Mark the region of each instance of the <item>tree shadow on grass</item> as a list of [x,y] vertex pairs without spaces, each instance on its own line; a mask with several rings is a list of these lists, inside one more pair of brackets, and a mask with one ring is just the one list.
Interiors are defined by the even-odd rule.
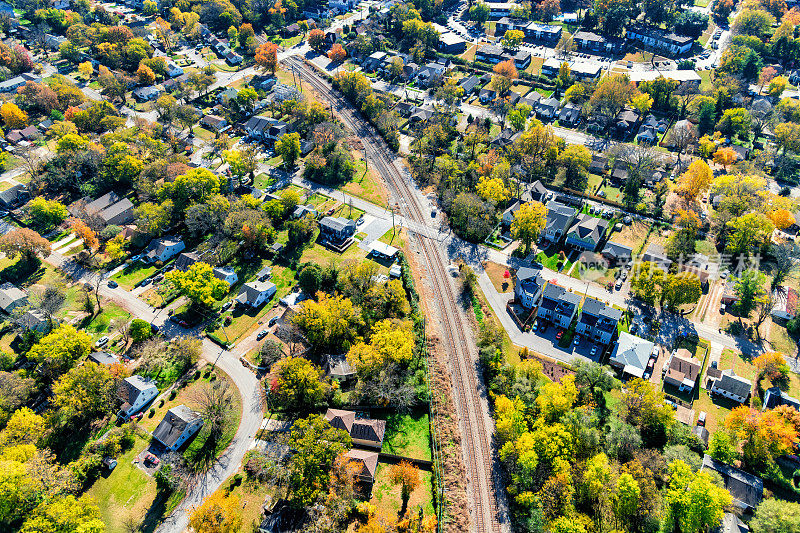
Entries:
[[36,283],[41,279],[45,272],[45,268],[42,267],[42,262],[38,259],[34,261],[25,261],[21,259],[3,269],[0,273],[0,277],[4,280],[15,284],[28,286]]

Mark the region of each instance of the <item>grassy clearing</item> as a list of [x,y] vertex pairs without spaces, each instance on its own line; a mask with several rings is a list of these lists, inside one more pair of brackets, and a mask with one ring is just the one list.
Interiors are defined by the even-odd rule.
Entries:
[[101,517],[108,533],[124,533],[128,531],[127,524],[132,521],[141,522],[141,531],[153,531],[162,518],[170,513],[184,497],[183,491],[179,491],[166,498],[158,495],[155,480],[147,475],[134,464],[133,460],[143,448],[147,446],[149,440],[137,436],[132,448],[117,458],[118,464],[114,470],[98,479],[87,492],[99,505]]
[[342,186],[342,190],[353,196],[361,198],[377,205],[386,206],[388,196],[385,187],[381,178],[374,174],[372,169],[367,169],[366,164],[361,158],[359,153],[354,154],[356,170],[354,179]]
[[723,351],[718,366],[720,370],[733,369],[736,375],[743,377],[752,381],[755,381],[759,371],[749,362],[742,359],[741,354],[737,353],[730,349],[725,348]]
[[649,228],[649,223],[639,220],[635,220],[629,225],[623,225],[621,231],[612,234],[609,240],[621,244],[629,246],[633,249],[634,254],[638,253],[645,243]]
[[510,276],[509,278],[504,277],[505,272],[511,272],[508,268],[500,264],[488,261],[483,264],[485,270],[496,290],[500,293],[504,293],[513,290],[513,283]]
[[[552,246],[542,251],[540,251],[536,254],[535,259],[548,269],[558,271],[559,269],[558,265],[560,248],[556,246]],[[570,265],[568,261],[566,261],[564,266],[568,269]]]
[[85,321],[81,326],[88,333],[94,337],[98,337],[108,333],[112,322],[126,321],[130,320],[131,316],[128,312],[116,304],[108,302],[104,302],[102,306],[102,310],[100,314],[94,317],[87,317]]
[[143,280],[154,274],[157,270],[155,266],[148,265],[140,261],[136,261],[127,265],[124,269],[119,272],[112,277],[118,284],[127,290],[131,290]]
[[[382,463],[377,468],[376,477],[370,502],[376,506],[378,516],[393,523],[398,517],[402,503],[400,491],[400,486],[392,483],[390,477],[390,466]],[[434,515],[432,492],[432,473],[425,471],[419,471],[420,485],[411,495],[409,499],[408,508],[415,510],[421,506],[425,515]]]
[[376,418],[385,418],[387,423],[382,451],[393,454],[417,459],[428,460],[432,458],[430,443],[430,429],[429,416],[427,410],[421,409],[409,414],[401,414],[389,412],[385,414],[373,413]]

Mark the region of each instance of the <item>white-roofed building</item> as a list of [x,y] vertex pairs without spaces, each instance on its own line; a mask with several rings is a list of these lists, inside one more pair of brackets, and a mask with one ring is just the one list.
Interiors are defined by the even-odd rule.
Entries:
[[642,378],[648,366],[650,358],[653,353],[655,346],[653,342],[638,337],[625,332],[621,332],[617,343],[609,360],[610,365],[615,368],[620,369],[625,375]]

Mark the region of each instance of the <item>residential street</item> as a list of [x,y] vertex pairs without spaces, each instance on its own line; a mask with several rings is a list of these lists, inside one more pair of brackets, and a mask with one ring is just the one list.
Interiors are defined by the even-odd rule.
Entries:
[[[240,350],[226,351],[206,338],[202,338],[203,346],[202,356],[204,360],[215,365],[231,377],[242,399],[242,418],[234,439],[227,449],[209,471],[194,478],[187,488],[187,495],[183,501],[156,531],[160,533],[180,533],[188,527],[188,519],[190,510],[219,488],[223,482],[237,471],[245,454],[249,450],[262,421],[261,386],[255,375],[240,362],[239,357],[245,355],[241,347],[250,345],[249,338],[240,342]],[[198,331],[189,331],[168,320],[167,311],[154,309],[128,291],[121,288],[111,289],[103,282],[100,286],[100,295],[120,305],[134,316],[159,326],[160,332],[167,338],[190,334],[198,334]],[[48,263],[62,268],[78,282],[95,283],[97,274],[88,272],[60,254],[53,253],[46,259]],[[256,337],[254,331],[250,337]]]

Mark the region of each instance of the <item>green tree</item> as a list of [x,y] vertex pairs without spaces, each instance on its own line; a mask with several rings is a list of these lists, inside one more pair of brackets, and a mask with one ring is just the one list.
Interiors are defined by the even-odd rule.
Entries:
[[728,433],[720,430],[712,434],[709,443],[708,452],[710,456],[719,461],[729,464],[733,464],[738,458],[738,452],[736,448],[736,443]]
[[47,200],[43,197],[36,197],[27,206],[29,215],[34,225],[39,228],[44,229],[48,229],[61,223],[67,218],[68,214],[67,208],[61,203],[55,200]]
[[223,298],[229,289],[228,283],[215,277],[211,266],[203,262],[196,262],[185,271],[181,271],[177,269],[171,271],[166,274],[166,281],[174,286],[177,291],[191,300],[194,304],[209,307]]
[[749,254],[753,251],[762,248],[767,245],[770,236],[774,229],[774,225],[770,219],[765,215],[761,213],[749,213],[729,221],[726,225],[730,232],[728,239],[727,251],[734,254]]
[[557,162],[565,169],[565,186],[575,190],[583,190],[586,184],[587,178],[587,170],[592,160],[591,152],[585,147],[581,145],[569,145],[564,151],[559,154]]
[[512,49],[518,48],[524,38],[524,33],[519,30],[512,30],[514,29],[506,31],[502,39],[503,46]]
[[639,506],[640,490],[637,482],[629,473],[622,473],[617,480],[615,498],[615,514],[618,521],[623,524],[629,523],[637,513]]
[[710,528],[718,525],[723,516],[725,507],[731,504],[732,499],[727,490],[716,485],[708,472],[700,471],[695,475],[687,464],[679,460],[669,465],[669,480],[664,494],[665,506],[665,524],[670,530],[674,530],[677,526],[681,531],[688,532],[706,531]]
[[746,140],[748,136],[751,128],[752,118],[747,110],[743,108],[733,108],[725,110],[716,127],[722,134],[731,137],[735,135]]
[[300,137],[298,133],[287,133],[277,140],[275,144],[275,152],[281,155],[286,169],[292,169],[294,166],[301,153]]
[[485,24],[488,20],[490,15],[490,11],[489,6],[482,2],[479,2],[473,6],[469,10],[469,19],[476,22],[481,26]]
[[293,423],[289,440],[289,445],[293,452],[289,461],[289,497],[291,502],[298,507],[305,507],[327,492],[331,469],[335,459],[352,447],[352,441],[349,435],[343,430],[332,427],[329,422],[319,415],[313,415]]
[[277,377],[273,389],[273,393],[276,397],[278,405],[293,411],[298,410],[304,412],[310,411],[322,403],[328,394],[329,386],[321,378],[321,369],[302,357],[287,357],[278,362]]
[[108,367],[91,362],[87,362],[70,370],[60,378],[53,386],[53,405],[56,410],[56,416],[60,424],[68,423],[77,425],[81,422],[104,416],[111,413],[115,405],[118,383]]
[[753,533],[800,533],[800,503],[785,501],[773,498],[765,499],[759,504],[749,525]]
[[71,368],[77,360],[88,353],[92,346],[92,339],[83,331],[77,331],[73,326],[63,323],[43,338],[28,351],[27,358],[39,365],[44,375],[51,378],[62,374]]
[[675,422],[673,409],[664,402],[664,394],[662,390],[657,390],[647,381],[637,378],[628,381],[623,394],[622,413],[626,421],[639,429],[645,444],[659,443],[666,439],[667,430]]
[[159,204],[149,202],[145,202],[139,205],[135,210],[137,228],[144,233],[152,236],[156,236],[160,235],[168,229],[170,224],[174,208],[174,204],[172,200],[165,200]]
[[671,274],[666,277],[664,285],[662,289],[663,300],[666,305],[672,309],[677,309],[680,305],[697,303],[702,295],[702,291],[700,279],[693,272],[681,272],[677,274]]
[[661,299],[660,288],[665,278],[665,273],[659,266],[651,262],[643,262],[634,267],[631,282],[631,287],[636,295],[650,305],[653,305]]
[[354,337],[355,329],[358,323],[358,318],[351,300],[340,296],[330,296],[323,293],[318,293],[318,300],[307,300],[301,304],[301,308],[293,318],[294,322],[304,331],[307,337],[313,344],[322,349],[340,349],[349,345],[350,340]]
[[520,207],[517,211],[511,226],[511,234],[516,239],[520,239],[525,246],[526,251],[530,250],[531,243],[538,239],[546,223],[547,211],[546,207],[540,202],[528,202]]
[[193,202],[202,203],[210,196],[219,193],[220,189],[220,178],[206,168],[195,168],[190,170],[185,174],[177,176],[173,182],[165,183],[159,190],[159,196],[161,200],[171,199],[179,209],[185,208],[188,204]]
[[63,532],[98,533],[104,533],[106,529],[100,517],[99,508],[93,503],[89,497],[84,496],[79,499],[72,495],[68,495],[57,499],[45,501],[35,509],[22,525],[19,533],[59,533]]
[[142,342],[152,336],[152,328],[150,323],[142,319],[134,318],[130,325],[130,336],[134,343]]
[[735,282],[734,287],[734,291],[738,298],[737,306],[742,316],[749,317],[750,313],[758,306],[761,300],[766,294],[764,287],[766,280],[764,274],[754,270],[746,270],[742,274]]

